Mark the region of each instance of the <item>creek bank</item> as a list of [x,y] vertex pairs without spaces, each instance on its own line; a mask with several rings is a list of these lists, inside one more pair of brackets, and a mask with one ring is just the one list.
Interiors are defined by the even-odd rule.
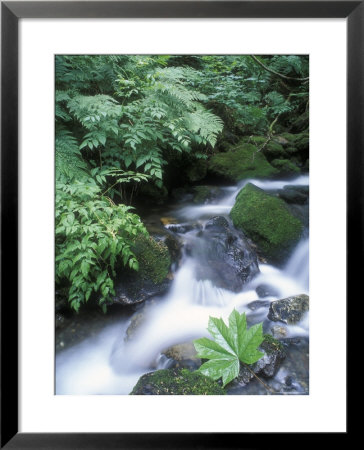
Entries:
[[238,144],[229,146],[224,152],[214,154],[209,160],[207,170],[207,174],[229,181],[237,182],[244,179],[255,178],[272,178],[280,176],[295,175],[307,171],[309,152],[309,135],[307,129],[303,132],[296,134],[286,132],[274,137],[269,140],[264,136],[244,136]]
[[303,229],[303,224],[290,210],[283,200],[270,194],[250,183],[248,183],[238,194],[234,205],[230,212],[230,216],[235,227],[245,232],[250,239],[255,243],[262,254],[269,261],[281,265],[287,260],[293,249],[298,243],[302,235]]

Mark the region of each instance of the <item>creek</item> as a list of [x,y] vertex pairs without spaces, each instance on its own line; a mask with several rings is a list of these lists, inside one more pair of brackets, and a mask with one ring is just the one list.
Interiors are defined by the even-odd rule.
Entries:
[[[228,217],[238,191],[249,181],[245,181],[237,186],[223,187],[223,197],[208,204],[200,205],[182,203],[164,212],[165,217],[173,217],[178,224],[185,225],[178,230],[176,224],[165,225],[176,233],[183,243],[181,260],[174,273],[174,278],[168,293],[164,296],[149,300],[147,307],[143,308],[143,321],[135,330],[131,340],[125,340],[126,331],[131,321],[131,317],[123,317],[109,324],[106,319],[95,335],[56,353],[56,394],[129,394],[141,375],[156,369],[169,367],[171,361],[161,352],[169,347],[205,336],[210,337],[206,329],[209,316],[227,318],[234,307],[240,312],[246,312],[249,326],[262,321],[266,332],[275,324],[267,319],[268,308],[271,301],[309,292],[309,252],[308,231],[294,250],[285,266],[281,268],[259,261],[256,271],[249,275],[243,285],[229,289],[229,276],[221,280],[213,274],[200,274],[210,237],[201,232],[211,218],[218,216]],[[294,325],[285,325],[287,338],[293,343],[287,347],[287,357],[270,384],[281,393],[308,394],[308,313],[300,322]],[[308,186],[308,176],[301,176],[295,179],[266,181],[248,180],[257,186],[269,192],[291,185]],[[234,384],[228,394],[267,394],[264,388],[256,380],[246,385]],[[259,297],[255,289],[267,286],[269,291]],[[257,300],[264,300],[256,309],[247,305]],[[290,389],[286,385],[286,378],[290,377]],[[249,252],[244,250],[246,257],[250,257]]]

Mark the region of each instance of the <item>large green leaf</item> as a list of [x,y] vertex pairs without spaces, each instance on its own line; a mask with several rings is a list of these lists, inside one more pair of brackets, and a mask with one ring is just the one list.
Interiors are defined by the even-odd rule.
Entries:
[[208,359],[200,368],[199,371],[215,380],[222,378],[223,387],[239,375],[240,361],[247,364],[252,364],[260,359],[264,354],[257,349],[263,340],[263,336],[262,323],[255,325],[248,329],[246,319],[245,313],[241,314],[234,309],[229,317],[229,328],[221,318],[210,317],[209,321],[208,330],[213,337],[214,341],[207,338],[202,338],[194,341],[194,345],[199,358]]

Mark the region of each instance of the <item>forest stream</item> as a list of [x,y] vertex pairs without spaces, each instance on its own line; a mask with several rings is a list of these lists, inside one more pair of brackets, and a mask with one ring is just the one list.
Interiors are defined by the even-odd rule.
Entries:
[[[272,301],[309,293],[308,205],[293,205],[304,218],[305,228],[302,239],[291,253],[283,267],[277,267],[256,256],[253,242],[247,241],[243,234],[233,226],[229,214],[239,191],[249,182],[271,194],[288,186],[308,187],[308,174],[293,179],[269,180],[246,180],[234,186],[219,187],[220,195],[196,206],[187,196],[181,196],[176,203],[158,208],[152,215],[159,216],[164,227],[173,234],[181,245],[180,257],[174,262],[171,273],[172,281],[166,294],[155,296],[119,316],[99,315],[92,322],[86,321],[84,325],[85,331],[82,337],[65,346],[56,335],[57,344],[56,361],[56,394],[129,394],[141,376],[154,370],[175,367],[186,367],[193,370],[198,367],[192,345],[194,339],[210,336],[207,330],[209,317],[221,317],[226,321],[233,308],[241,313],[245,311],[249,326],[263,321],[263,331],[279,338],[285,354],[271,377],[263,380],[273,391],[268,390],[258,379],[242,378],[233,381],[226,388],[227,394],[243,395],[248,394],[308,394],[309,364],[308,311],[295,324],[284,324],[267,318]],[[234,252],[239,252],[239,268],[234,267]],[[62,331],[62,339],[72,332],[70,325]],[[180,351],[189,353],[181,358],[174,355]],[[144,222],[148,225],[148,214],[141,214]]]

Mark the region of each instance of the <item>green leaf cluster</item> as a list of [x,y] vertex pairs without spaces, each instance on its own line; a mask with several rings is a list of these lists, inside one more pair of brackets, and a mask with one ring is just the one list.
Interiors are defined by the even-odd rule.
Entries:
[[194,345],[197,352],[197,357],[208,360],[198,370],[203,374],[210,377],[215,380],[222,378],[223,386],[226,385],[238,376],[240,368],[240,362],[247,364],[252,364],[259,360],[264,354],[257,349],[263,341],[262,323],[253,326],[248,329],[245,313],[241,314],[234,309],[229,317],[229,326],[226,325],[222,318],[209,317],[208,330],[214,339],[202,338],[194,341]]
[[115,205],[110,198],[100,195],[100,189],[92,179],[88,182],[76,181],[70,184],[57,183],[55,220],[56,224],[56,282],[65,284],[69,286],[69,299],[70,305],[74,310],[78,311],[81,305],[89,300],[92,293],[97,294],[99,298],[99,303],[104,311],[114,292],[114,286],[113,279],[118,265],[122,264],[138,271],[138,262],[132,250],[133,243],[139,234],[149,235],[139,217],[130,211],[131,207],[123,205]]

